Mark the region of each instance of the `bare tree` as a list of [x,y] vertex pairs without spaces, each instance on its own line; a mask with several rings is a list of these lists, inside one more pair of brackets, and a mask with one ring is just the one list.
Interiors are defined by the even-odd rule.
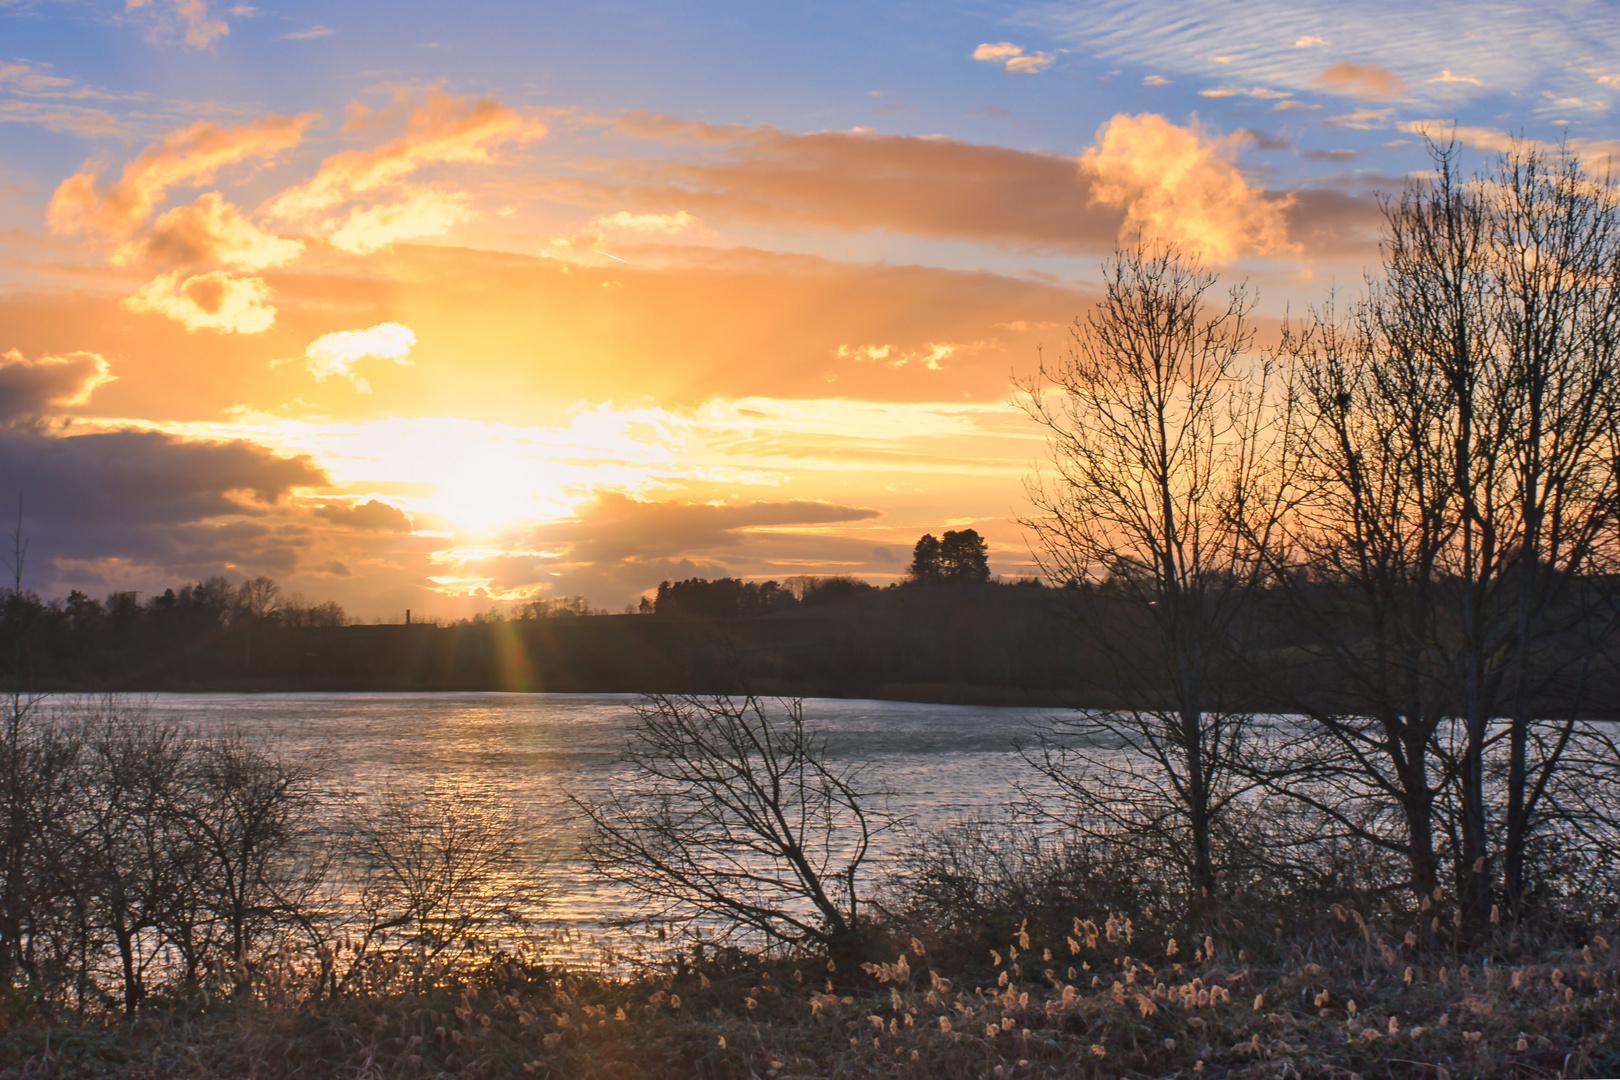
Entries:
[[[1440,588],[1439,552],[1452,531],[1441,510],[1452,476],[1435,453],[1446,384],[1427,366],[1401,351],[1388,363],[1377,347],[1377,320],[1363,307],[1341,328],[1329,316],[1283,343],[1296,358],[1290,478],[1304,493],[1287,523],[1289,561],[1278,556],[1275,579],[1292,602],[1296,666],[1287,699],[1315,725],[1300,733],[1272,778],[1287,794],[1307,801],[1355,837],[1402,853],[1410,866],[1410,886],[1419,904],[1429,904],[1441,875],[1435,840],[1437,802],[1454,775],[1446,761],[1445,730],[1459,707],[1450,661],[1433,638],[1441,622],[1432,603]],[[1399,810],[1397,826],[1370,804],[1384,800]]]
[[73,734],[84,747],[74,773],[77,826],[73,869],[76,883],[86,899],[90,925],[109,936],[116,950],[125,1010],[133,1014],[145,997],[148,965],[165,959],[163,947],[175,913],[184,902],[188,881],[197,874],[196,851],[183,826],[181,805],[187,800],[185,767],[193,744],[176,726],[153,718],[142,703],[110,697],[79,703]]
[[656,918],[685,924],[708,917],[734,929],[753,931],[774,942],[818,946],[847,957],[857,951],[865,925],[861,877],[873,836],[891,822],[884,814],[869,807],[854,770],[830,762],[824,736],[806,724],[802,702],[653,695],[640,705],[621,761],[624,769],[604,798],[573,800],[594,828],[584,850],[595,872],[633,888]]
[[28,543],[23,532],[21,496],[9,551],[0,558],[10,572],[11,588],[4,591],[4,616],[13,647],[0,720],[0,994],[17,988],[39,997],[49,989],[41,951],[53,940],[53,924],[62,918],[71,893],[65,859],[70,846],[72,800],[70,776],[78,753],[77,747],[48,721],[44,696],[29,692],[26,648],[28,604],[22,588]]
[[[1507,784],[1502,859],[1504,895],[1512,911],[1522,908],[1527,844],[1538,823],[1542,799],[1586,705],[1585,675],[1612,622],[1592,600],[1592,587],[1617,569],[1613,529],[1620,516],[1620,351],[1620,200],[1609,176],[1592,176],[1566,147],[1553,154],[1519,145],[1497,167],[1491,239],[1495,276],[1492,313],[1500,349],[1508,433],[1500,504],[1505,512],[1502,619],[1508,656],[1503,697],[1509,719]],[[1533,759],[1532,743],[1544,749]]]
[[188,836],[198,853],[195,875],[186,883],[193,902],[184,924],[176,926],[177,942],[191,966],[219,950],[233,969],[238,991],[253,985],[258,942],[280,926],[295,924],[297,908],[313,894],[321,877],[321,865],[307,856],[320,839],[316,826],[321,805],[318,762],[286,760],[268,748],[252,745],[239,733],[223,732],[201,741],[188,761],[187,796],[179,810]]
[[1047,578],[1069,585],[1080,626],[1111,666],[1101,684],[1121,696],[1125,707],[1082,713],[1048,725],[1032,762],[1065,793],[1084,826],[1114,837],[1147,832],[1172,839],[1170,850],[1201,903],[1220,889],[1218,844],[1232,833],[1227,819],[1252,783],[1235,767],[1247,753],[1249,720],[1237,692],[1254,592],[1262,584],[1276,488],[1267,482],[1269,364],[1252,355],[1251,298],[1244,285],[1215,296],[1216,277],[1176,249],[1136,246],[1106,264],[1104,298],[1075,328],[1068,356],[1018,385],[1020,405],[1046,431],[1053,474],[1026,485],[1036,512],[1020,521],[1034,536],[1036,558]]
[[[1432,147],[1436,173],[1385,207],[1384,274],[1344,327],[1323,320],[1284,343],[1297,360],[1291,474],[1301,498],[1289,531],[1291,564],[1277,563],[1278,580],[1291,591],[1305,642],[1334,677],[1299,699],[1326,739],[1314,775],[1356,775],[1400,805],[1415,894],[1426,905],[1441,872],[1432,834],[1442,789],[1457,784],[1456,879],[1465,914],[1479,926],[1492,908],[1496,825],[1506,825],[1509,905],[1523,889],[1520,855],[1561,750],[1556,736],[1533,771],[1527,757],[1532,732],[1560,699],[1566,741],[1580,708],[1579,676],[1599,635],[1584,595],[1611,557],[1616,508],[1615,440],[1620,232],[1611,188],[1588,177],[1574,158],[1517,147],[1484,182],[1460,176],[1456,144]],[[1505,711],[1510,758],[1503,809],[1492,798],[1487,771]]]
[[[330,990],[339,994],[391,940],[398,942],[418,969],[497,923],[517,924],[521,917],[513,902],[520,843],[512,820],[453,796],[426,796],[387,789],[362,797],[339,827],[353,894],[341,925],[359,932],[349,949],[350,963],[345,972],[329,971]],[[532,900],[536,887],[531,877],[521,884]]]

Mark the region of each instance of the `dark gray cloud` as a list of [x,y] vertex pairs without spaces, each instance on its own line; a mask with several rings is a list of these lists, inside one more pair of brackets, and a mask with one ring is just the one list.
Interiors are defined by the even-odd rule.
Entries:
[[29,361],[16,349],[0,354],[0,427],[34,423],[61,404],[87,395],[95,386],[109,378],[107,363],[100,355],[88,352],[76,352]]
[[289,570],[312,534],[282,503],[293,488],[324,485],[328,477],[306,457],[285,458],[251,442],[194,442],[157,432],[129,430],[57,437],[30,431],[0,432],[0,498],[11,508],[21,496],[22,527],[35,559],[92,565],[109,560],[122,560],[187,573],[233,565]]
[[412,528],[410,520],[405,513],[393,505],[374,499],[357,505],[339,504],[326,504],[314,512],[317,517],[344,528],[369,532],[410,533]]
[[1295,192],[1293,200],[1284,210],[1290,236],[1315,255],[1330,257],[1347,257],[1369,260],[1376,258],[1377,243],[1383,217],[1377,201],[1371,194],[1353,193],[1331,188],[1311,188]]

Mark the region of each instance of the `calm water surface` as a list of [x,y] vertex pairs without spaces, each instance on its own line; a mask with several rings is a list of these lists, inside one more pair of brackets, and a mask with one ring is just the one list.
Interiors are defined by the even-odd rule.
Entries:
[[[545,903],[524,904],[532,914],[589,936],[608,918],[628,911],[629,899],[586,873],[576,857],[580,826],[567,796],[589,798],[611,779],[637,696],[476,693],[361,693],[357,694],[164,694],[151,698],[154,712],[189,723],[227,724],[272,741],[289,754],[320,754],[333,778],[345,786],[453,795],[512,817],[522,825],[549,893]],[[1034,775],[1014,749],[1017,741],[1029,742],[1039,709],[950,706],[865,700],[807,699],[805,718],[826,731],[834,758],[864,763],[866,787],[886,789],[888,808],[925,828],[999,813],[1016,797],[1016,786]],[[903,839],[897,834],[880,841],[879,860],[891,856]]]

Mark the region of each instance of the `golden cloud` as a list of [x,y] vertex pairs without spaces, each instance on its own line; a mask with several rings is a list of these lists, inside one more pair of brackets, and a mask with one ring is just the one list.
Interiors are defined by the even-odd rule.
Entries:
[[252,159],[268,159],[300,142],[304,129],[317,115],[308,113],[290,117],[272,114],[234,128],[226,128],[205,120],[172,133],[146,148],[125,167],[117,181],[103,189],[97,189],[98,172],[88,166],[61,183],[50,201],[47,216],[53,230],[64,233],[88,232],[119,241],[134,232],[173,185],[184,183],[196,185],[210,182],[221,167]]
[[368,254],[390,245],[398,240],[441,235],[455,225],[471,216],[470,197],[464,193],[421,188],[411,191],[399,201],[353,210],[327,237],[335,247],[354,254]]
[[1312,79],[1312,85],[1325,90],[1365,98],[1397,98],[1406,96],[1407,89],[1403,80],[1381,64],[1343,61],[1326,68]]
[[264,332],[274,324],[277,309],[268,303],[269,287],[258,277],[239,278],[221,270],[180,279],[183,271],[173,271],[160,275],[122,302],[131,311],[160,314],[180,322],[190,331],[206,329],[230,333],[253,334]]
[[942,362],[961,350],[964,346],[954,343],[931,343],[921,349],[913,350],[902,350],[891,344],[854,346],[839,345],[834,355],[840,359],[854,359],[880,363],[892,368],[899,368],[915,361],[929,371],[943,371]]
[[1286,213],[1293,197],[1278,199],[1249,184],[1232,161],[1247,137],[1241,134],[1222,138],[1208,136],[1195,125],[1181,127],[1156,114],[1116,115],[1099,129],[1095,143],[1082,157],[1082,168],[1093,176],[1092,199],[1125,210],[1124,233],[1139,232],[1152,240],[1176,242],[1215,261],[1225,261],[1249,252],[1270,255],[1298,252],[1298,245],[1289,241]]
[[170,266],[189,266],[215,261],[248,271],[284,265],[300,257],[304,243],[263,231],[247,219],[218,192],[208,192],[189,205],[166,212],[155,221],[148,235],[124,244],[113,253],[112,263],[120,265],[143,261]]
[[[400,181],[424,166],[437,163],[487,163],[494,160],[494,150],[503,144],[536,140],[547,134],[544,125],[511,109],[492,98],[470,100],[435,91],[407,110],[404,135],[388,144],[369,150],[351,150],[326,158],[314,178],[277,196],[268,206],[270,214],[287,219],[302,218],[349,200],[357,193],[367,192]],[[357,110],[351,126],[363,124],[372,116],[367,110]]]
[[[853,397],[885,401],[1000,401],[1006,394],[1008,365],[1061,338],[1048,327],[1067,323],[1090,299],[1067,282],[916,266],[846,264],[814,257],[688,246],[652,251],[645,262],[613,267],[621,288],[602,289],[603,272],[546,258],[455,247],[401,244],[365,259],[334,258],[318,267],[263,273],[276,309],[274,324],[264,334],[190,333],[179,320],[133,317],[119,299],[92,288],[0,297],[0,328],[29,356],[83,349],[109,356],[120,379],[96,394],[98,410],[116,416],[215,416],[237,403],[264,409],[293,408],[353,415],[455,415],[523,424],[558,403],[646,396],[664,403],[690,403],[716,396]],[[362,360],[356,371],[387,370],[370,397],[355,394],[344,379],[315,384],[305,367],[305,347],[329,331],[369,327],[392,320],[416,332],[410,367]],[[839,345],[891,344],[901,353],[927,354],[930,344],[981,342],[987,347],[953,354],[937,373],[916,362],[897,368],[835,356]]]
[[634,233],[674,235],[702,225],[700,220],[683,210],[672,213],[648,213],[636,214],[622,210],[609,215],[600,215],[587,223],[586,230],[616,230]]
[[385,359],[403,364],[408,363],[408,354],[416,342],[416,334],[408,327],[395,322],[386,322],[365,329],[332,332],[315,339],[305,350],[306,366],[318,383],[336,377],[347,378],[361,393],[369,393],[371,389],[368,381],[354,373],[354,365],[367,358]]

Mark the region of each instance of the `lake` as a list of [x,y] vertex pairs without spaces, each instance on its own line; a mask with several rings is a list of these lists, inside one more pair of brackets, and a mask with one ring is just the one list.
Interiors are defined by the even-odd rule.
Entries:
[[[292,694],[163,694],[150,697],[154,713],[190,724],[226,724],[273,743],[290,755],[319,754],[328,764],[328,775],[344,786],[454,795],[517,820],[529,840],[549,894],[544,900],[519,905],[576,941],[590,941],[610,918],[630,912],[630,900],[610,883],[593,878],[576,856],[580,825],[568,795],[590,799],[611,778],[637,696],[481,693],[300,693]],[[887,790],[887,808],[926,829],[964,818],[997,818],[1017,796],[1017,786],[1037,778],[1014,749],[1042,716],[1041,709],[956,706],[866,700],[806,699],[805,719],[827,733],[829,753],[838,760],[863,763],[866,786]],[[893,857],[904,837],[892,833],[877,841],[876,864]],[[522,893],[530,888],[522,878],[512,886]]]

